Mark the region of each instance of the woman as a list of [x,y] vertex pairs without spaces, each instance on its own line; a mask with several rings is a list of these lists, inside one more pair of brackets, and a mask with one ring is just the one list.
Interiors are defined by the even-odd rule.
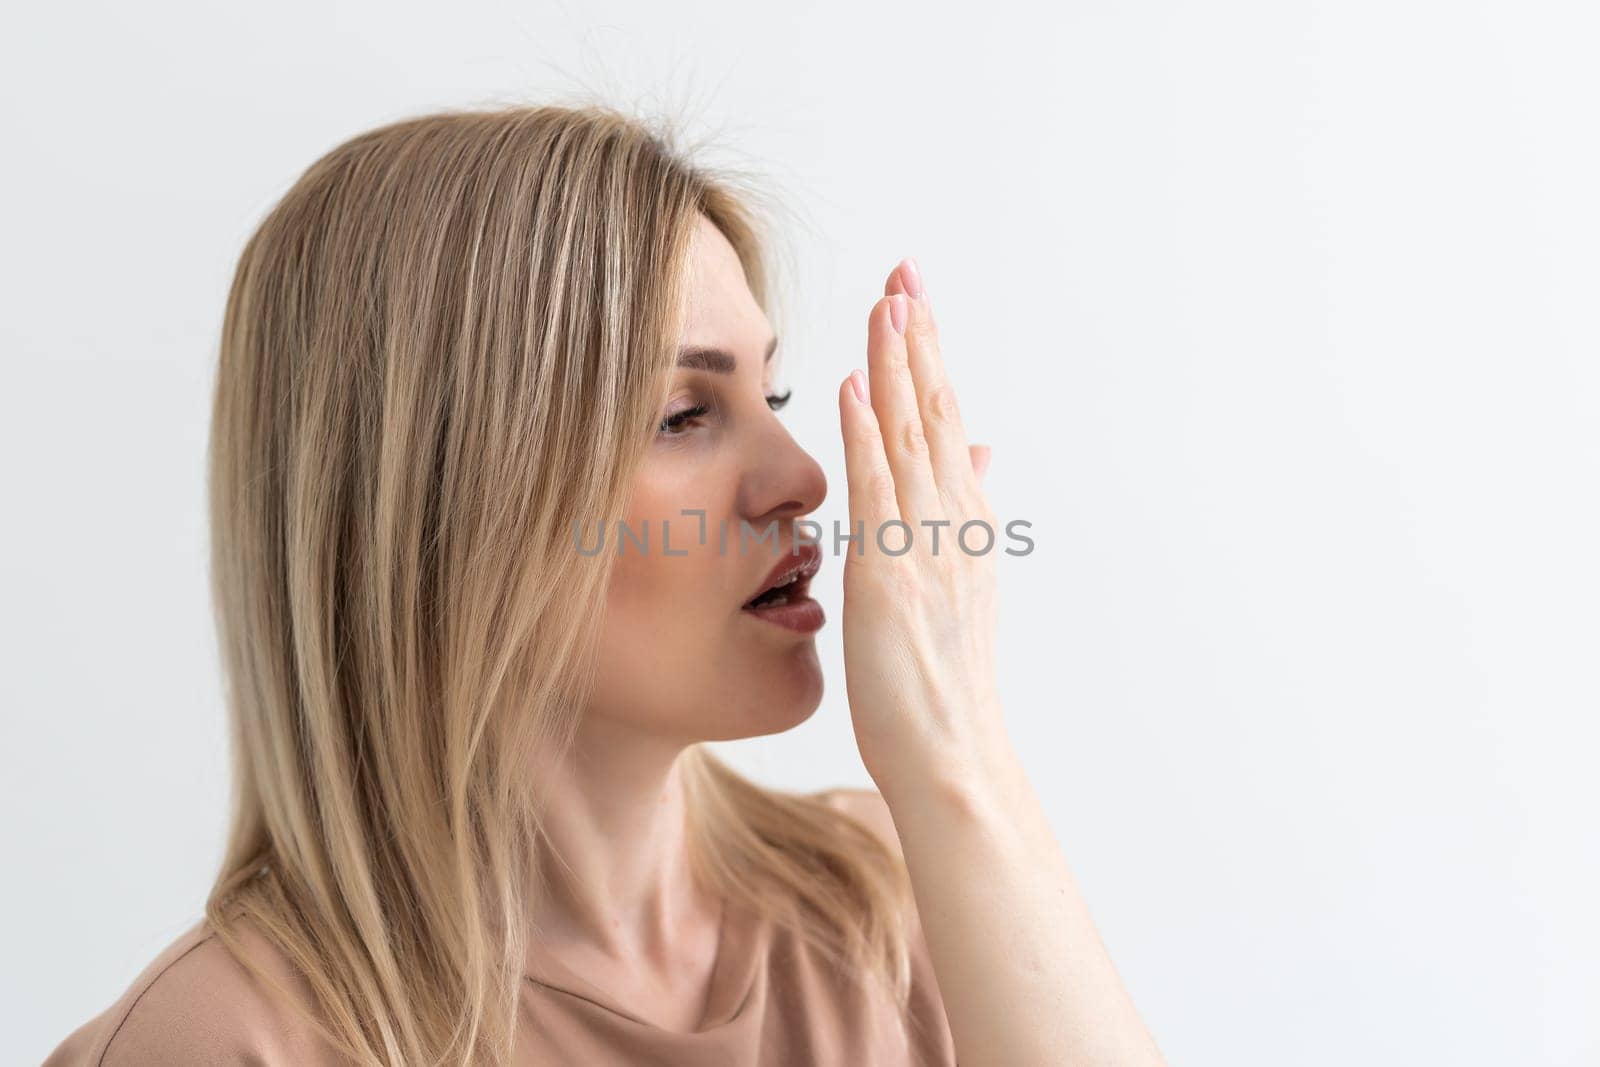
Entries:
[[669,139],[603,107],[547,107],[437,114],[373,130],[337,148],[306,171],[245,247],[225,311],[210,453],[215,597],[232,714],[236,787],[228,851],[202,920],[149,965],[118,1002],[66,1039],[49,1064],[978,1063],[1160,1062],[1094,931],[1005,733],[993,678],[993,558],[873,536],[883,526],[993,520],[940,362],[930,302],[911,261],[897,265],[868,318],[868,370],[840,385],[852,530],[842,563],[848,697],[861,756],[879,789],[789,794],[743,780],[698,743],[783,731],[814,712],[823,686],[813,639],[822,615],[806,591],[823,554],[796,533],[826,493],[822,472],[776,418],[767,249],[749,201],[669,147]]

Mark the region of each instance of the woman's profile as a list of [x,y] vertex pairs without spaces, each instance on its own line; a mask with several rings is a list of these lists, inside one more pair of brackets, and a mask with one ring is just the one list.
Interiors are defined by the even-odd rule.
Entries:
[[[1154,1064],[1162,1059],[1100,942],[1005,729],[994,681],[994,554],[953,548],[963,523],[996,524],[981,487],[988,450],[970,445],[941,361],[931,301],[913,260],[895,263],[867,314],[864,365],[838,387],[852,539],[803,536],[829,487],[778,416],[770,238],[749,198],[641,121],[601,106],[545,106],[426,114],[354,136],[315,162],[268,214],[242,251],[223,316],[209,455],[213,593],[232,729],[234,790],[227,850],[202,918],[51,1055],[49,1066],[159,1064]],[[859,753],[877,788],[798,793],[762,787],[736,773],[701,744],[780,732],[807,720],[823,695],[812,581],[841,571],[846,684]]]

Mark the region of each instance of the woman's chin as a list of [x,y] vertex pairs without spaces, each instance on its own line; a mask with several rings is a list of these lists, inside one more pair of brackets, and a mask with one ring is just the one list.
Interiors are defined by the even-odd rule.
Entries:
[[760,713],[744,722],[735,725],[736,732],[731,733],[727,740],[734,740],[773,735],[783,733],[795,728],[807,720],[816,710],[815,705],[802,705],[797,709],[787,709],[795,713],[784,715],[776,714],[782,710],[775,705],[760,709]]
[[730,706],[739,708],[736,719],[724,723],[728,740],[778,733],[794,728],[812,716],[820,705],[824,689],[823,674],[813,641],[805,641],[797,644],[791,652],[775,662],[755,680],[749,697]]

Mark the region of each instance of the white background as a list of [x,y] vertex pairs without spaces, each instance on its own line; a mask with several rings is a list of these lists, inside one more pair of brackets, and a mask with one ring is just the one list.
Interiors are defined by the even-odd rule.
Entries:
[[[921,260],[973,438],[994,446],[990,496],[1000,517],[1031,520],[1038,551],[1002,562],[1004,692],[1009,726],[1135,998],[1174,1064],[1600,1064],[1600,793],[1594,774],[1600,706],[1600,355],[1596,25],[1592,5],[1462,0],[984,6],[502,3],[31,5],[10,14],[0,64],[4,126],[0,430],[4,483],[0,786],[6,872],[0,891],[0,1059],[35,1063],[72,1028],[109,1004],[158,949],[196,918],[220,850],[226,783],[224,722],[205,580],[203,465],[215,340],[232,267],[248,233],[309,162],[355,132],[437,106],[526,101],[586,88],[645,111],[675,110],[768,177],[795,215],[796,271],[784,333],[793,430],[830,473],[824,523],[845,517],[834,388],[863,358],[864,315],[899,256]],[[814,718],[785,735],[717,746],[759,780],[787,788],[865,783],[843,699],[836,564],[822,583],[829,695]]]

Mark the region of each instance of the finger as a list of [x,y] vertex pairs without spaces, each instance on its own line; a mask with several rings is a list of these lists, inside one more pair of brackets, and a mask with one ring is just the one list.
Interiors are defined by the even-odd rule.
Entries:
[[969,460],[966,435],[954,389],[945,372],[937,329],[929,300],[914,259],[908,257],[897,265],[886,283],[886,293],[905,293],[910,304],[905,336],[910,369],[935,480],[949,499],[961,499],[978,483]]
[[972,469],[976,478],[981,482],[985,475],[989,466],[992,454],[990,446],[979,444],[969,446]]
[[886,523],[900,518],[896,497],[894,478],[888,462],[875,412],[869,399],[862,399],[857,390],[871,393],[866,374],[857,369],[841,383],[839,398],[842,436],[844,441],[850,520],[850,535],[862,537],[850,545],[857,556],[864,554],[866,538],[872,536]]
[[903,294],[881,298],[870,311],[868,326],[869,401],[876,415],[884,449],[893,478],[900,517],[915,527],[923,518],[943,517],[944,508],[929,460],[928,446],[908,359],[906,338],[894,324],[896,314],[903,325],[911,302]]
[[[903,293],[913,300],[906,283],[906,279],[902,272],[902,267],[909,262],[915,262],[908,257],[895,266],[889,273],[887,277],[884,291],[886,296],[896,293]],[[918,270],[917,281],[926,296],[925,286],[920,277],[920,270]],[[931,303],[927,303],[930,321],[932,321]]]

